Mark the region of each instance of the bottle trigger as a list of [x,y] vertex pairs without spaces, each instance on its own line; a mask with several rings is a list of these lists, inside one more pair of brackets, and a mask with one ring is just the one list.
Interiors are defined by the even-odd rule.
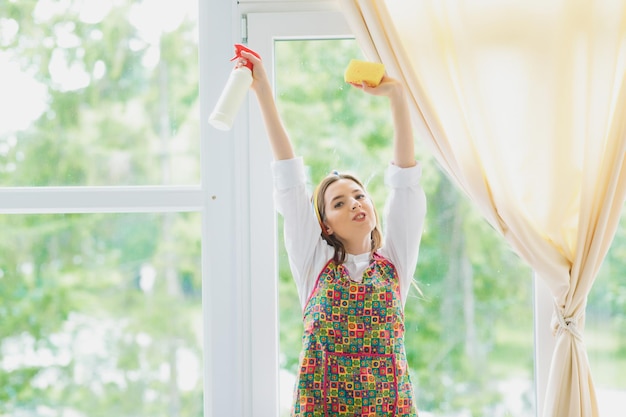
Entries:
[[[256,52],[242,44],[235,44],[235,56],[229,61],[233,61],[237,59],[242,57],[241,52],[241,51],[245,51],[252,54],[258,58],[261,59],[260,55]],[[246,66],[250,69],[252,69],[253,64],[249,62],[244,66]]]

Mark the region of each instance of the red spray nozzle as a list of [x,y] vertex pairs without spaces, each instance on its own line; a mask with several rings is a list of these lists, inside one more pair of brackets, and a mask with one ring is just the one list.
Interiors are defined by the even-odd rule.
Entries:
[[[241,51],[245,51],[254,55],[258,58],[261,59],[260,55],[256,52],[254,51],[242,44],[235,44],[235,56],[230,60],[232,61],[237,59],[241,57]],[[252,70],[253,65],[252,63],[248,61],[245,65],[247,67]]]

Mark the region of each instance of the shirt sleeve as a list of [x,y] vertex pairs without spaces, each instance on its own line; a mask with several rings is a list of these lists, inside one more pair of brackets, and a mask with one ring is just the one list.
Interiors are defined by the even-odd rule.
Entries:
[[401,168],[391,164],[386,171],[385,182],[390,191],[385,207],[383,218],[384,243],[380,252],[392,262],[396,268],[399,278],[403,304],[405,303],[415,271],[418,258],[419,247],[423,230],[426,211],[426,198],[420,182],[421,178],[421,166],[418,162],[414,167]]
[[290,269],[298,290],[301,306],[304,308],[313,289],[318,276],[325,264],[332,256],[332,248],[321,238],[321,229],[316,217],[306,185],[306,179],[303,160],[299,157],[294,159],[273,161],[272,168],[274,183],[274,198],[277,211],[283,217],[285,247],[289,258]]

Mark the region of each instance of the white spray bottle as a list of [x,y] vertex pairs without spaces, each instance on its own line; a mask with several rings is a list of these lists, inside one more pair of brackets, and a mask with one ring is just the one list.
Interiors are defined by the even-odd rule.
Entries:
[[[209,118],[209,123],[216,128],[220,130],[230,130],[236,115],[253,81],[252,74],[252,69],[253,65],[250,61],[243,66],[233,69],[212,113]],[[241,44],[235,44],[235,56],[230,60],[232,61],[241,57],[241,51],[244,50],[260,58],[259,54]]]

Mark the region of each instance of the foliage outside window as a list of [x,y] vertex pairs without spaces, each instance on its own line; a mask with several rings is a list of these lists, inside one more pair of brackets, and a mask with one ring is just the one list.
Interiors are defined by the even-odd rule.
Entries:
[[202,331],[199,228],[199,214],[193,213],[155,215],[140,214],[30,215],[0,215],[0,225],[5,233],[0,241],[0,373],[0,416],[24,417],[67,416],[202,416]]
[[[199,213],[88,214],[0,215],[0,416],[22,417],[87,416],[203,416],[202,331]],[[0,109],[0,187],[35,186],[46,192],[48,186],[182,185],[199,183],[197,20],[195,2],[63,1],[4,1],[0,18]]]
[[195,2],[144,2],[120,1],[106,2],[70,0],[62,2],[38,1],[4,2],[0,25],[0,65],[3,69],[0,108],[5,109],[0,125],[0,186],[101,185],[193,184],[199,182],[197,18],[195,14]]

